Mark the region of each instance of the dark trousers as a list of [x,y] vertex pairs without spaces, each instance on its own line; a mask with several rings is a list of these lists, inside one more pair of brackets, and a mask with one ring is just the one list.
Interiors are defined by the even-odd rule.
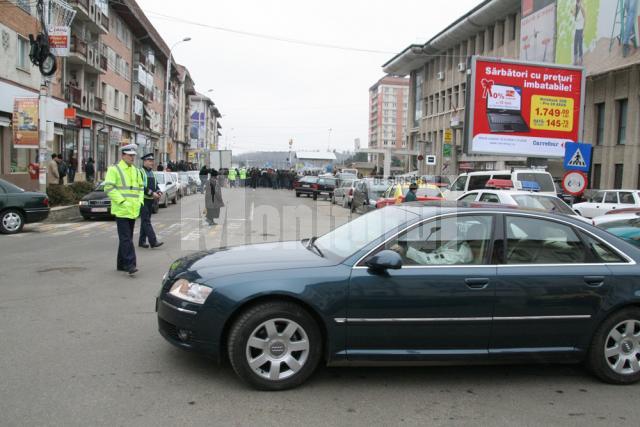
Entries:
[[117,269],[127,271],[136,266],[136,256],[133,241],[133,237],[135,226],[135,219],[121,218],[116,218],[117,230],[118,231],[119,243],[117,261]]
[[141,221],[140,226],[139,241],[139,245],[145,244],[148,239],[150,245],[155,245],[157,242],[157,238],[152,226],[151,222],[151,218],[153,206],[153,199],[144,199],[144,205],[141,207],[140,216]]

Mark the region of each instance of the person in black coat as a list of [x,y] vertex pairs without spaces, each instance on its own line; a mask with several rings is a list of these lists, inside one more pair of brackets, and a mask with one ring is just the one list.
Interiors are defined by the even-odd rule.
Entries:
[[89,157],[85,167],[86,180],[89,182],[93,182],[95,178],[95,167],[93,158]]

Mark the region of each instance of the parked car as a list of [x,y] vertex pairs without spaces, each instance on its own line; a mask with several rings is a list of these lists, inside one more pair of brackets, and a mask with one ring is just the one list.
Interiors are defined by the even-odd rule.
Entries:
[[389,186],[390,181],[378,178],[365,178],[358,181],[355,187],[351,204],[351,212],[365,213],[371,210],[375,209],[376,203]]
[[604,225],[604,224],[612,222],[625,221],[640,218],[640,210],[636,211],[629,211],[623,212],[615,211],[611,211],[604,215],[592,218],[592,224],[598,226]]
[[[333,177],[336,179],[336,188],[341,187],[343,182],[348,181],[353,181],[358,179],[357,175],[350,173],[340,172]],[[331,177],[333,176],[328,176]]]
[[199,171],[187,171],[187,173],[194,181],[199,192],[203,192],[202,186],[203,184],[200,179]]
[[178,172],[178,176],[183,189],[183,196],[186,196],[197,193],[198,189],[198,185],[192,176],[187,172]]
[[317,176],[313,176],[309,175],[310,176],[304,176],[300,178],[294,182],[294,188],[296,197],[300,197],[301,194],[306,194],[309,198],[313,196],[315,192],[315,188],[313,187],[317,182],[319,178]]
[[173,204],[177,204],[178,198],[178,190],[177,183],[171,172],[154,172],[159,188],[162,193],[159,202],[159,207],[166,208],[170,200]]
[[[623,239],[636,246],[640,247],[640,215],[636,214],[622,214],[620,215],[607,215],[600,217],[594,219],[594,224],[612,234]],[[600,218],[603,220],[595,221]],[[608,220],[612,218],[614,220]]]
[[[79,203],[79,210],[81,215],[85,220],[94,219],[111,219],[116,218],[110,213],[111,201],[104,191],[104,183],[102,182],[97,185],[93,191],[83,196]],[[152,211],[152,213],[157,213],[159,209],[158,201],[154,200]]]
[[445,198],[449,200],[455,200],[464,193],[475,190],[484,189],[487,182],[491,179],[511,180],[517,185],[522,181],[537,182],[540,188],[540,193],[546,193],[552,195],[556,195],[556,189],[554,185],[553,178],[550,173],[543,170],[531,169],[514,169],[513,171],[509,170],[493,171],[484,171],[472,172],[460,174],[457,178],[444,193]]
[[336,187],[337,178],[330,177],[326,177],[320,176],[315,184],[312,184],[312,188],[314,188],[313,200],[317,200],[318,197],[324,197],[326,200],[331,198]]
[[340,186],[336,187],[333,193],[333,196],[331,200],[332,204],[339,204],[346,208],[350,207],[356,185],[358,181],[357,179],[346,179],[341,182]]
[[26,223],[30,223],[42,221],[48,217],[50,210],[48,197],[45,193],[27,191],[5,180],[0,179],[0,233],[5,234],[14,234],[20,232]]
[[[395,204],[403,203],[407,192],[409,191],[410,184],[399,184],[395,183],[390,185],[380,198],[377,200],[375,205],[378,209],[387,206]],[[419,184],[416,194],[418,201],[435,201],[444,199],[442,193],[438,187],[433,184]]]
[[592,196],[586,202],[574,204],[573,208],[583,216],[590,218],[603,215],[612,210],[631,208],[640,208],[640,194],[638,190],[602,190],[597,192]]
[[219,360],[228,359],[237,375],[257,389],[280,390],[298,386],[307,380],[319,364],[443,364],[549,362],[585,362],[597,377],[608,383],[627,384],[640,381],[640,347],[637,338],[640,333],[640,249],[590,224],[566,216],[501,207],[477,209],[455,202],[394,205],[361,216],[320,237],[312,237],[293,244],[269,243],[199,252],[175,261],[165,276],[156,303],[159,333],[174,346],[207,354]]
[[470,202],[499,203],[503,205],[511,205],[529,209],[537,209],[560,214],[571,216],[584,221],[591,222],[587,219],[579,215],[569,206],[562,200],[556,196],[545,194],[526,191],[485,189],[468,192],[459,197],[458,200],[464,202]]

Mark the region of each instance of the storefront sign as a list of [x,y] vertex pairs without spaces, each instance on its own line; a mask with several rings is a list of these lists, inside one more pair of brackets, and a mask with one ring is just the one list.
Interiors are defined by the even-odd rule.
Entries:
[[38,128],[39,121],[38,106],[38,98],[15,98],[14,102],[13,119],[13,144],[15,148],[38,148],[39,143]]
[[49,46],[52,54],[56,56],[65,57],[69,55],[70,41],[70,27],[66,26],[51,26],[48,30],[49,42]]
[[452,129],[448,128],[444,130],[444,143],[449,144],[451,144],[453,140],[453,134]]
[[581,132],[584,95],[584,74],[582,69],[577,67],[536,64],[506,60],[473,57],[472,62],[470,119],[466,152],[470,154],[488,154],[553,158],[564,157],[565,142],[576,142]]
[[68,120],[75,120],[76,118],[76,109],[74,108],[65,108],[64,111],[64,118]]

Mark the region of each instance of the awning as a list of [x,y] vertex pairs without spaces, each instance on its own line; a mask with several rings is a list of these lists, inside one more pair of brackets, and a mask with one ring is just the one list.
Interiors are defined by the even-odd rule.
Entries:
[[0,126],[3,127],[9,127],[11,124],[11,119],[1,116],[0,117]]

